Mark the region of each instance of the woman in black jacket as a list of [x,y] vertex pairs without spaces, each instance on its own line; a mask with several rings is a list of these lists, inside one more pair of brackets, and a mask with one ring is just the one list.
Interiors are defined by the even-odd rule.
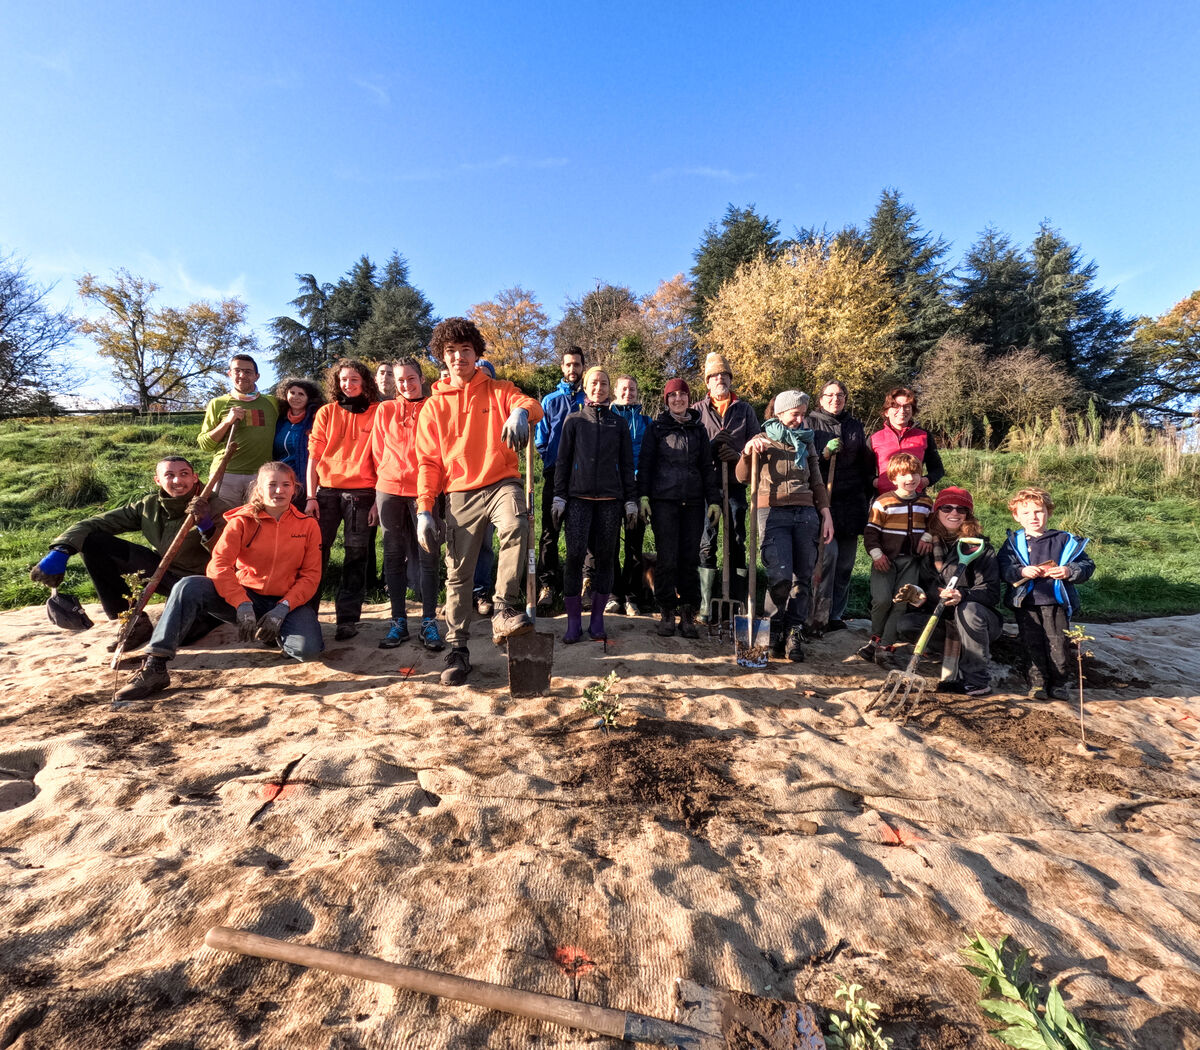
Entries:
[[583,380],[584,406],[566,417],[561,435],[554,479],[554,496],[551,513],[556,530],[565,520],[566,554],[563,585],[568,627],[562,639],[567,645],[581,640],[582,585],[584,561],[589,550],[593,552],[595,567],[589,634],[594,640],[605,639],[604,612],[614,580],[614,558],[623,509],[626,522],[636,519],[634,468],[631,436],[626,421],[609,409],[610,385],[607,373],[595,366],[586,372]]
[[839,380],[830,380],[821,390],[818,407],[807,414],[806,425],[813,430],[823,478],[829,493],[835,539],[825,545],[820,569],[821,577],[815,600],[827,603],[829,619],[824,629],[831,631],[846,629],[844,619],[853,567],[868,518],[870,501],[874,494],[875,460],[866,440],[863,424],[848,412],[846,387]]
[[643,521],[653,528],[657,558],[654,574],[654,594],[662,612],[657,632],[660,636],[674,636],[676,629],[675,609],[681,605],[680,634],[690,639],[700,636],[695,620],[701,596],[699,572],[700,546],[707,504],[709,521],[714,529],[721,518],[720,490],[709,440],[698,410],[689,408],[690,392],[684,379],[671,379],[665,387],[666,409],[653,420],[643,439],[636,477]]

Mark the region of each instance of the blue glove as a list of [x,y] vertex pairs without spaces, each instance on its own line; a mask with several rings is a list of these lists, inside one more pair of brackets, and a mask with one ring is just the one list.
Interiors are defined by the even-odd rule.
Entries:
[[420,511],[417,515],[417,536],[420,547],[427,553],[435,553],[439,544],[437,524],[433,514],[428,511]]
[[209,501],[198,495],[190,501],[186,509],[188,513],[193,515],[195,526],[201,533],[207,533],[213,529],[215,523],[210,506]]
[[56,587],[60,585],[71,554],[67,549],[55,547],[30,571],[30,577],[33,582],[40,583],[50,587]]
[[502,428],[502,441],[517,452],[526,446],[529,434],[528,411],[522,408],[514,408]]

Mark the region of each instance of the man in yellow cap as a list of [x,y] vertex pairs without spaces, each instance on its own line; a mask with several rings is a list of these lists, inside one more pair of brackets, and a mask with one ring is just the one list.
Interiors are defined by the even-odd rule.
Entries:
[[[761,431],[761,426],[753,408],[734,394],[732,371],[728,361],[722,354],[712,352],[707,355],[704,365],[704,379],[709,395],[696,405],[710,440],[714,459],[721,474],[728,473],[729,519],[724,526],[728,529],[733,577],[729,584],[732,599],[745,601],[747,593],[746,532],[747,493],[745,484],[736,481],[733,468],[739,459],[747,442]],[[718,529],[706,523],[700,549],[701,605],[700,621],[707,623],[711,617],[711,603],[718,562]]]

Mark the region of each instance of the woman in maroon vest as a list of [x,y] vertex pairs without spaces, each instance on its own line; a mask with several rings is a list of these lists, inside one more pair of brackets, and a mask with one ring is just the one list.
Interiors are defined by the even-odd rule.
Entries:
[[945,471],[932,435],[911,423],[916,405],[916,394],[909,388],[896,388],[888,392],[882,409],[883,425],[871,435],[868,443],[876,463],[875,490],[881,494],[892,490],[894,486],[887,475],[887,464],[890,457],[898,452],[905,452],[914,456],[925,467],[920,492],[936,484],[944,477]]

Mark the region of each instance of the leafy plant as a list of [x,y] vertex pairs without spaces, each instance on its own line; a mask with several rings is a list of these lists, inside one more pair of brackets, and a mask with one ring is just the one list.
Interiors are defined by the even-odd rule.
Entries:
[[1081,624],[1076,624],[1065,631],[1068,641],[1074,645],[1077,662],[1079,693],[1079,705],[1081,742],[1086,744],[1086,739],[1084,725],[1084,678],[1083,661],[1085,657],[1090,657],[1094,654],[1084,646],[1085,641],[1094,640],[1094,636],[1087,635],[1085,626]]
[[1051,984],[1043,997],[1032,981],[1017,984],[1019,972],[1028,964],[1029,950],[1022,950],[1009,960],[1005,959],[1006,936],[995,945],[978,933],[960,952],[967,958],[965,968],[980,979],[980,1009],[988,1017],[1009,1026],[989,1032],[1001,1042],[1018,1050],[1105,1050],[1105,1044],[1091,1036],[1085,1027],[1065,1006],[1057,986]]
[[581,708],[586,712],[599,715],[598,727],[606,733],[616,725],[616,720],[622,709],[618,687],[619,679],[616,671],[611,671],[604,679],[584,689],[584,698],[581,702]]
[[844,1000],[845,1018],[836,1012],[831,1012],[829,1017],[827,1046],[834,1050],[890,1050],[894,1040],[883,1035],[878,1026],[879,1005],[859,996],[863,988],[858,984],[849,984],[839,975],[839,986],[835,992],[835,998]]

